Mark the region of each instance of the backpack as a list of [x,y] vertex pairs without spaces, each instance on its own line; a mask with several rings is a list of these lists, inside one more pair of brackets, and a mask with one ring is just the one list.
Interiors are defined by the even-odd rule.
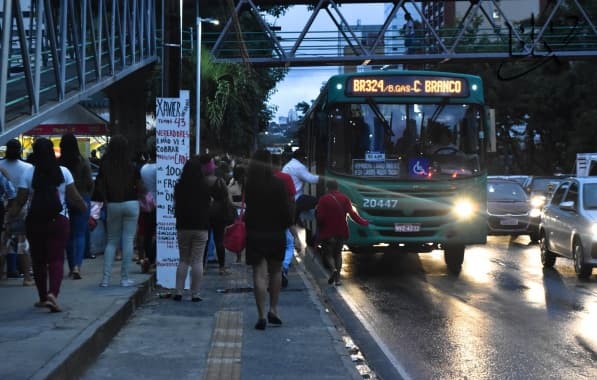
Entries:
[[41,223],[46,223],[54,219],[61,212],[63,208],[57,187],[50,184],[43,184],[37,188],[34,188],[29,210],[28,217],[31,220]]
[[232,224],[236,216],[237,216],[236,211],[228,196],[228,189],[223,179],[218,178],[214,184],[210,188],[210,193],[212,200],[208,213],[209,215],[210,223],[214,223],[226,225]]

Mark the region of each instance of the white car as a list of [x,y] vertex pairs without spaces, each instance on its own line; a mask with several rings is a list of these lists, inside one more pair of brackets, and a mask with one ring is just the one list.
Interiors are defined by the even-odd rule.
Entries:
[[548,204],[543,209],[539,231],[540,237],[541,259],[544,267],[553,267],[558,256],[574,260],[574,267],[578,277],[584,279],[591,276],[593,267],[597,266],[597,176],[585,177],[568,178],[560,183]]

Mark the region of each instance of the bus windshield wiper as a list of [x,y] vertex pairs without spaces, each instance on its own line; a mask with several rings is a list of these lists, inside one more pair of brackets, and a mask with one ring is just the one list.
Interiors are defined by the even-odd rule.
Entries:
[[430,121],[435,121],[443,111],[448,103],[449,99],[447,98],[443,98],[441,102],[441,103],[438,104],[430,118]]
[[384,125],[385,131],[389,136],[394,136],[394,134],[390,126],[377,105],[373,100],[371,97],[366,97],[367,104],[371,107],[376,116],[382,123]]

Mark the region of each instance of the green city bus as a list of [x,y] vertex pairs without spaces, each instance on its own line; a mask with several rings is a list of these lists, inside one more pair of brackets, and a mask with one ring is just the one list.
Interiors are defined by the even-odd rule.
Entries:
[[[455,73],[423,71],[386,71],[380,70],[332,76],[304,118],[299,134],[300,144],[305,151],[309,169],[325,179],[337,179],[341,191],[349,197],[357,211],[371,222],[367,228],[350,222],[350,238],[346,243],[353,252],[364,252],[375,246],[389,246],[389,252],[428,252],[438,249],[444,250],[444,259],[450,272],[460,273],[466,245],[485,243],[487,234],[486,213],[486,161],[492,145],[489,109],[485,108],[482,79],[477,76]],[[317,185],[309,185],[305,192],[317,197],[324,193],[324,180]],[[317,228],[312,221],[306,223],[308,236]]]

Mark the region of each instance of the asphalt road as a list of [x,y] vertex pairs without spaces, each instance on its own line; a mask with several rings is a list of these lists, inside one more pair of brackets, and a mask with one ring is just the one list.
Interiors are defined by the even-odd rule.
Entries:
[[[379,252],[372,255],[354,255],[349,252],[344,253],[343,285],[334,292],[328,292],[333,299],[335,293],[344,300],[351,311],[360,321],[360,327],[345,316],[348,333],[356,336],[363,327],[376,339],[378,345],[398,372],[406,379],[596,379],[597,373],[597,270],[586,283],[577,279],[571,262],[559,258],[554,269],[544,270],[541,265],[538,245],[530,244],[528,238],[490,237],[487,244],[467,248],[462,273],[458,276],[448,274],[441,251],[429,253],[403,255]],[[365,346],[360,347],[369,363],[379,355],[379,349],[369,355]],[[379,374],[384,372],[373,367]]]

